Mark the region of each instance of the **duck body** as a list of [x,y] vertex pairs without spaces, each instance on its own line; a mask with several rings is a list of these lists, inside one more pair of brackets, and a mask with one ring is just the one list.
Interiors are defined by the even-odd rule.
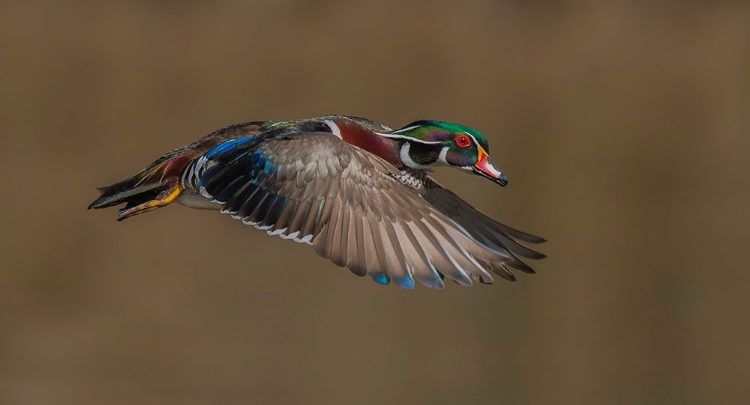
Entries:
[[486,139],[477,131],[460,125],[438,121],[417,121],[397,131],[363,118],[343,116],[324,116],[296,121],[259,121],[233,125],[214,132],[191,144],[165,154],[133,177],[100,189],[101,195],[88,208],[104,208],[126,203],[117,216],[121,220],[177,202],[188,207],[217,209],[272,235],[312,245],[318,254],[360,276],[368,275],[379,284],[394,282],[404,288],[413,288],[416,280],[431,288],[443,288],[445,276],[463,286],[473,282],[492,283],[491,272],[512,281],[516,279],[509,267],[530,273],[534,272],[520,257],[539,259],[546,257],[525,244],[542,243],[544,239],[513,229],[491,219],[436,182],[425,170],[438,165],[449,165],[478,174],[504,186],[508,180],[490,161]]

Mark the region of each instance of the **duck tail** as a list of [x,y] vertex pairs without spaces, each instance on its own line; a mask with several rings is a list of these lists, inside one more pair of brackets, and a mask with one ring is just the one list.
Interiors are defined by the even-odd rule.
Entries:
[[118,221],[168,205],[175,201],[180,195],[184,189],[180,181],[183,171],[190,161],[190,157],[185,155],[168,156],[159,159],[135,175],[122,181],[98,189],[102,195],[89,205],[87,209],[98,209],[110,207],[126,203],[125,207],[119,210],[117,219]]

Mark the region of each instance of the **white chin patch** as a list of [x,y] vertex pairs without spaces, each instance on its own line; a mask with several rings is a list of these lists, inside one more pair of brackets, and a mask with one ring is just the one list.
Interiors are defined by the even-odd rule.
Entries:
[[429,166],[422,165],[416,162],[411,158],[410,153],[410,142],[404,142],[399,152],[399,156],[402,162],[408,167],[414,169],[423,169]]
[[328,119],[323,121],[324,125],[325,124],[331,129],[332,133],[340,139],[342,139],[341,131],[339,127],[333,120]]
[[449,148],[447,147],[443,147],[445,148],[442,148],[440,153],[438,157],[438,162],[443,164],[448,165],[447,158],[446,158]]

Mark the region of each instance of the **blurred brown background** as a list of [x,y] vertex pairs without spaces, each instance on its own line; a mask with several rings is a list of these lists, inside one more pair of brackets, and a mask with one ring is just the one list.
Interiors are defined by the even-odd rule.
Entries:
[[[750,239],[750,4],[739,2],[590,2],[560,3],[469,1],[351,3],[340,1],[267,1],[203,2],[0,1],[0,168],[2,177],[0,221],[0,404],[235,404],[244,403],[317,404],[719,404],[750,402],[749,268],[745,255]],[[508,189],[450,170],[439,170],[438,177],[478,207],[506,223],[549,238],[536,276],[520,275],[520,282],[464,288],[451,284],[444,291],[385,289],[318,258],[308,247],[272,238],[219,214],[175,206],[117,224],[114,210],[90,212],[84,208],[98,195],[94,188],[129,176],[163,153],[225,125],[248,120],[301,118],[332,113],[361,115],[395,127],[430,117],[464,123],[487,133],[496,163],[511,177]]]

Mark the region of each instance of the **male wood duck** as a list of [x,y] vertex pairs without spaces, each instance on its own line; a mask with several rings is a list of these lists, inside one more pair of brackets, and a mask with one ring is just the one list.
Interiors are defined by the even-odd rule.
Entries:
[[535,271],[519,258],[541,259],[546,256],[521,243],[541,244],[544,239],[509,227],[493,220],[435,181],[427,172],[431,167],[447,165],[478,174],[504,187],[509,181],[490,161],[488,141],[480,132],[459,124],[430,120],[416,121],[396,131],[364,118],[344,116],[325,116],[295,121],[271,121],[237,124],[216,131],[187,146],[169,152],[132,177],[101,189],[101,195],[88,208],[104,208],[126,203],[116,218],[121,220],[177,202],[188,207],[217,209],[270,234],[312,245],[317,254],[361,276],[368,275],[379,284],[388,285],[391,281],[403,288],[414,289],[414,279],[431,288],[444,288],[444,276],[461,285],[472,285],[472,280],[487,284],[492,283],[491,272],[511,281],[516,279],[509,267],[531,274]]

